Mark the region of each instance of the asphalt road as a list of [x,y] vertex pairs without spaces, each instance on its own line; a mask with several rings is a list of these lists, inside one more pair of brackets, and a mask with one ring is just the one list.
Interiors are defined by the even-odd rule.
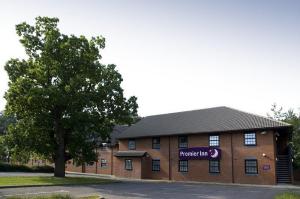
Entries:
[[[0,188],[0,196],[4,197],[10,195],[37,193],[46,193],[65,192],[75,196],[81,196],[93,194],[99,194],[109,199],[131,198],[138,199],[152,198],[171,199],[188,199],[192,198],[205,199],[273,199],[276,194],[281,192],[288,191],[288,189],[284,188],[244,186],[220,185],[205,184],[185,183],[152,182],[121,182],[117,183],[99,185],[61,186],[38,187],[16,188]],[[300,194],[300,189],[290,191],[299,192]]]

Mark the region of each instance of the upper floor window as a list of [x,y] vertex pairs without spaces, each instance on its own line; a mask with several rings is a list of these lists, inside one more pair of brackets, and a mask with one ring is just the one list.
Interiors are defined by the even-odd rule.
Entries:
[[245,133],[244,136],[244,144],[247,145],[251,146],[252,144],[252,146],[256,145],[256,133],[252,132],[250,133]]
[[181,148],[188,148],[188,137],[186,136],[179,136],[178,139],[178,147]]
[[134,139],[130,139],[129,141],[128,139],[128,149],[131,150],[135,150],[136,148],[136,143]]
[[248,174],[257,174],[258,172],[258,167],[257,160],[255,159],[246,159],[245,162],[245,173]]
[[128,170],[132,170],[133,168],[132,164],[132,160],[130,159],[125,159],[125,169]]
[[216,147],[220,146],[219,139],[219,135],[211,135],[213,136],[209,136],[209,146],[216,146]]
[[155,149],[160,149],[160,137],[154,137],[152,140],[152,148]]
[[153,159],[152,162],[152,171],[160,171],[160,160],[158,159]]

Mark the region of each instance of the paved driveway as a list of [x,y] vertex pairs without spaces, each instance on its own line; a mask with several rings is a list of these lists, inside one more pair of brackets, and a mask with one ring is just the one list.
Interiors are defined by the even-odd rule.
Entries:
[[[192,199],[196,198],[201,199],[273,199],[276,194],[282,192],[289,190],[286,188],[274,188],[246,186],[218,185],[186,183],[151,182],[120,182],[111,184],[97,185],[71,186],[61,186],[16,188],[10,188],[0,189],[0,196],[29,193],[46,192],[46,193],[53,192],[69,192],[71,195],[78,196],[90,194],[100,194],[106,198],[112,199],[127,198],[133,198],[137,199],[144,198],[179,199]],[[291,191],[300,192],[300,189]]]

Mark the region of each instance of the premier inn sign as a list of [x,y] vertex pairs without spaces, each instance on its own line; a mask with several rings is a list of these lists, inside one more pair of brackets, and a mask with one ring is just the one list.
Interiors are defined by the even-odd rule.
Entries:
[[221,151],[219,148],[203,147],[192,147],[194,148],[179,149],[179,159],[182,160],[202,159],[206,159],[211,160],[216,159],[220,159],[221,155]]

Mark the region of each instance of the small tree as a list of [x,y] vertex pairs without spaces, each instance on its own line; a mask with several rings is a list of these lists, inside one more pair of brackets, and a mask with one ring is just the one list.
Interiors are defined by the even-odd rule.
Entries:
[[105,138],[115,124],[130,124],[137,115],[137,108],[136,97],[125,98],[121,86],[122,78],[115,65],[104,65],[100,63],[101,57],[100,52],[105,46],[105,39],[101,37],[93,37],[89,40],[84,36],[65,35],[61,33],[57,26],[59,21],[57,18],[37,17],[34,26],[25,23],[17,24],[16,30],[25,49],[28,59],[24,60],[12,59],[6,63],[5,68],[9,77],[9,88],[5,95],[7,101],[6,112],[15,116],[17,122],[9,127],[8,142],[14,151],[29,151],[55,161],[55,177],[65,177],[65,161],[70,158],[78,160],[92,161],[96,160],[95,148],[98,137]]

